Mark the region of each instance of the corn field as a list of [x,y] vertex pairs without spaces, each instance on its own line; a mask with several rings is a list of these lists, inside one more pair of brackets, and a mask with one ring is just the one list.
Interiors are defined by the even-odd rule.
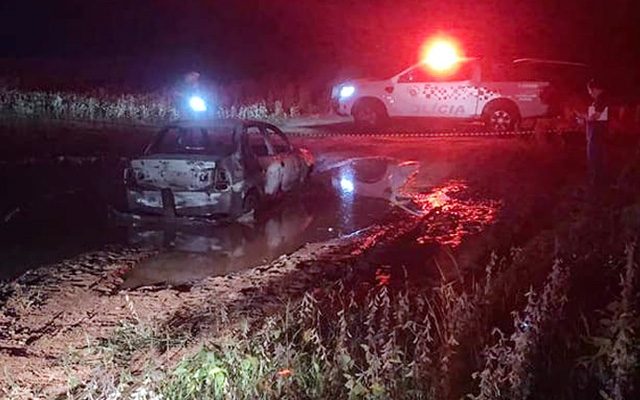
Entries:
[[[0,88],[0,113],[18,117],[78,120],[94,122],[115,122],[139,124],[161,124],[181,117],[180,112],[176,107],[170,94],[163,92],[136,94],[109,94],[101,90],[85,93],[61,91],[47,91]],[[328,95],[321,89],[317,89],[314,96],[310,88],[289,84],[280,89],[273,86],[266,86],[264,90],[253,84],[241,83],[216,87],[216,106],[212,111],[212,117],[278,120],[294,117],[310,113],[327,112]]]

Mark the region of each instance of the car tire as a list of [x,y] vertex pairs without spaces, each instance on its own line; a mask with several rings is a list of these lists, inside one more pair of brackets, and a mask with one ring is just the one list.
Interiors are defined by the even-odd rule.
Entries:
[[486,109],[484,115],[484,121],[487,129],[492,132],[511,132],[515,130],[520,120],[519,112],[515,106],[509,103],[504,102],[498,102],[500,103],[490,104]]
[[228,216],[231,220],[237,220],[253,211],[257,211],[259,205],[260,197],[256,189],[255,188],[250,190],[242,197],[239,196],[234,198],[231,209]]
[[383,104],[377,100],[369,99],[363,99],[357,103],[354,107],[352,114],[356,125],[361,128],[371,128],[380,126],[387,118],[386,110]]
[[248,192],[243,200],[242,213],[244,215],[257,210],[259,203],[259,196],[256,190],[253,189]]

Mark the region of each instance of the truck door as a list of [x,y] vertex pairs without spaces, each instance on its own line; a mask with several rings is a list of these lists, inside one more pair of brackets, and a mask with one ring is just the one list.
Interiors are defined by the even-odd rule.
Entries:
[[397,115],[411,117],[429,117],[466,118],[474,116],[476,112],[478,97],[478,91],[475,84],[479,70],[475,63],[463,62],[456,71],[448,75],[435,75],[425,65],[418,65],[397,77],[396,91]]
[[427,106],[423,92],[424,87],[432,78],[427,72],[425,67],[421,65],[417,65],[406,71],[398,76],[394,89],[393,97],[394,101],[392,105],[394,115],[402,117],[415,117],[424,116],[426,111]]
[[430,117],[455,118],[469,118],[475,116],[478,103],[478,89],[476,84],[479,77],[479,70],[476,63],[465,62],[460,65],[458,69],[450,74],[438,76],[434,74],[431,80],[423,85],[423,89],[422,93],[424,104],[423,115]]

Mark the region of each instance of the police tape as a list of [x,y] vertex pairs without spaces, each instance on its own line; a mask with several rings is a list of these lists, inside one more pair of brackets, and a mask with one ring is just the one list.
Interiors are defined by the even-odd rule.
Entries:
[[472,131],[464,132],[452,131],[430,132],[382,132],[378,131],[360,132],[328,132],[324,131],[302,132],[286,132],[288,136],[311,138],[315,138],[336,137],[334,138],[347,137],[378,138],[456,138],[479,137],[525,137],[534,135],[559,135],[569,133],[575,133],[576,129],[567,129],[563,130],[556,129],[552,130],[547,130],[505,131],[498,132],[492,131],[476,132]]
[[[424,139],[479,137],[525,137],[535,135],[549,135],[579,132],[576,128],[562,129],[507,131],[503,132],[489,131],[441,131],[437,132],[431,131],[360,131],[324,131],[307,128],[303,131],[297,131],[293,128],[284,130],[285,135],[292,137],[308,138],[341,137],[384,138],[426,138]],[[109,129],[130,129],[150,131],[154,131],[161,128],[165,124],[150,124],[112,121],[72,119],[68,118],[51,118],[39,116],[35,118],[21,117],[0,113],[0,120],[7,117],[17,120],[65,124],[76,124],[84,129],[104,130]]]

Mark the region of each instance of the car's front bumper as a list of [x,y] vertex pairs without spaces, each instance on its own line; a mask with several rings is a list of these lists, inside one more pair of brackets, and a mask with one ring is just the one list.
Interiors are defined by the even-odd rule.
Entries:
[[241,195],[231,190],[221,192],[187,191],[155,190],[132,188],[127,188],[127,203],[130,211],[135,212],[169,216],[200,216],[205,217],[221,215],[231,215],[237,206],[237,202],[241,202]]

